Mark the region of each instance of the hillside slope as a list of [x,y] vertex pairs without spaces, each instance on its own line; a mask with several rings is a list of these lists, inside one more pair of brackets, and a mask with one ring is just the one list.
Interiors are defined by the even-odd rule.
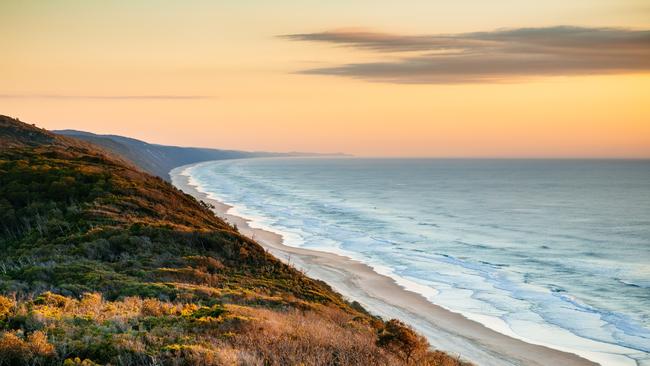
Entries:
[[168,146],[148,143],[137,139],[114,135],[99,135],[87,132],[72,130],[58,130],[53,133],[71,137],[92,143],[124,158],[146,172],[160,177],[169,181],[169,171],[176,167],[203,161],[247,158],[262,157],[307,156],[317,155],[318,154],[291,153],[248,152],[244,151],[203,148]]
[[358,304],[350,304],[323,282],[313,280],[271,256],[258,245],[212,214],[208,207],[159,178],[143,173],[86,143],[0,116],[0,251],[0,365],[32,364],[39,365],[109,364],[114,365],[347,365],[456,365],[460,362],[442,353],[430,351],[425,340],[398,321],[385,322],[366,313]]

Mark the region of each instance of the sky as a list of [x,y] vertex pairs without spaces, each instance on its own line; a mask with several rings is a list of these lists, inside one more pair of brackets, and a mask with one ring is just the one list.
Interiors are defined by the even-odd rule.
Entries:
[[560,0],[530,1],[511,0],[399,1],[367,0],[185,1],[58,1],[4,0],[0,2],[0,113],[49,129],[71,129],[123,135],[161,144],[269,151],[343,152],[361,156],[446,157],[579,157],[650,158],[650,3],[646,0]]

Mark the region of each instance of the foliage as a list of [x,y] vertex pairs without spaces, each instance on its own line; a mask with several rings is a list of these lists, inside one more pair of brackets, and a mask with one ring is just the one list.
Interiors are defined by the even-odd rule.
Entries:
[[[367,313],[358,303],[350,304],[323,282],[313,280],[267,253],[264,249],[212,214],[209,208],[157,177],[152,177],[87,144],[54,135],[0,116],[0,157],[0,299],[0,364],[67,365],[134,365],[329,364],[352,365],[375,364],[442,364],[434,359],[442,354],[429,351],[425,341],[400,323],[384,322]],[[444,362],[454,360],[442,353]]]
[[398,355],[408,363],[414,360],[418,360],[427,356],[429,346],[426,339],[398,320],[392,319],[386,323],[384,327],[379,333],[377,343],[379,346],[389,350]]
[[18,330],[11,332],[2,332],[0,335],[0,365],[7,365],[26,364],[39,365],[48,363],[54,359],[55,353],[54,346],[49,343],[45,334],[40,331],[35,331],[25,338]]

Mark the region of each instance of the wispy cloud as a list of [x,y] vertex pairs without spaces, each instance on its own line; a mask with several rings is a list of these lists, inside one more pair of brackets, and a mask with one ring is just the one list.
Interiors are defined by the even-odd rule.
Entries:
[[[384,61],[356,63],[352,62],[331,67],[307,69],[299,72],[307,74],[334,75],[353,77],[374,81],[402,83],[450,83],[501,82],[537,76],[604,74],[650,71],[650,31],[618,28],[591,28],[567,26],[507,29],[484,32],[425,35],[401,35],[363,31],[338,31],[285,35],[280,37],[296,41],[323,42],[377,52],[379,56],[390,53],[390,59]],[[401,53],[401,57],[395,60],[395,56]]]
[[196,95],[74,95],[52,94],[0,94],[0,98],[5,99],[85,99],[108,100],[186,100],[209,99],[216,98],[212,96]]

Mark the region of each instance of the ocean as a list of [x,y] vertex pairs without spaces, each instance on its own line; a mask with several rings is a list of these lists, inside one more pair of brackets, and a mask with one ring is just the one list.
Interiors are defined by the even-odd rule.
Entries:
[[650,160],[505,160],[318,158],[266,158],[207,162],[188,167],[183,172],[198,189],[215,199],[234,206],[235,214],[252,220],[252,226],[280,233],[287,245],[341,254],[367,264],[409,290],[420,293],[430,301],[514,337],[587,356],[596,354],[624,356],[633,364],[650,365]]

